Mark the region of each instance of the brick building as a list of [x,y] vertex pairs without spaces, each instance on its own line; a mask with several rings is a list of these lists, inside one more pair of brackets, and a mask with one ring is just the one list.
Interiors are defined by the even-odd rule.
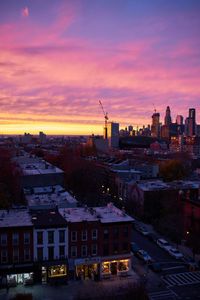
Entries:
[[69,244],[69,273],[71,278],[85,279],[94,277],[99,278],[114,276],[119,276],[123,274],[128,274],[131,268],[131,257],[132,255],[130,250],[131,234],[131,223],[133,219],[111,204],[108,204],[107,207],[83,208],[76,208],[59,210],[60,212],[68,222]]
[[18,283],[24,283],[29,280],[33,280],[33,273],[34,269],[33,262],[33,225],[29,214],[27,209],[12,209],[8,210],[0,210],[0,255],[1,253],[0,275],[4,284],[7,282],[12,286]]

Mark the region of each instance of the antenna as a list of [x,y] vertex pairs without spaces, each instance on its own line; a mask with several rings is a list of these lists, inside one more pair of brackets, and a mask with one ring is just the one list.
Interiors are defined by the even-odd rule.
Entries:
[[156,113],[156,109],[154,103],[153,104],[155,114]]

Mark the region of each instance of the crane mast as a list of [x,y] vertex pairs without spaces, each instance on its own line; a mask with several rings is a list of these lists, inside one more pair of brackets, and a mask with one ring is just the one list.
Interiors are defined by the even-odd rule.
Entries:
[[107,139],[107,128],[108,114],[109,113],[105,112],[101,101],[99,99],[99,103],[102,109],[104,116],[105,121],[104,134],[104,139]]

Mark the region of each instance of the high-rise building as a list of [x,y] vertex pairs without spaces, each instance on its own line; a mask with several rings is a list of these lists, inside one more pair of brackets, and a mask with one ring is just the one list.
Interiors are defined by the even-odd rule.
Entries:
[[42,133],[44,132],[39,132],[39,139],[41,144],[42,144],[46,143],[47,139],[46,138],[46,134]]
[[129,135],[132,130],[133,132],[133,127],[134,126],[130,125],[128,127]]
[[109,122],[107,124],[107,137],[109,142],[108,142],[109,144],[109,148],[118,148],[119,146],[119,123]]
[[177,115],[176,120],[177,125],[183,125],[183,116],[181,115]]
[[159,137],[160,130],[158,129],[160,128],[159,124],[159,120],[160,114],[155,112],[152,116],[152,121],[151,132],[151,136],[154,137]]
[[171,107],[167,106],[165,118],[165,125],[170,125],[171,123],[171,119],[170,108]]
[[190,136],[194,136],[196,132],[196,125],[195,114],[195,110],[196,109],[192,108],[190,109],[189,110],[189,122],[188,135]]
[[183,116],[181,115],[177,115],[176,119],[177,129],[178,134],[183,134],[184,132],[185,127],[183,123]]
[[185,131],[185,136],[188,136],[189,132],[189,119],[188,116],[185,120],[185,130],[184,133]]
[[169,141],[170,139],[170,125],[163,125],[162,127],[161,125],[160,135],[161,139],[164,139]]

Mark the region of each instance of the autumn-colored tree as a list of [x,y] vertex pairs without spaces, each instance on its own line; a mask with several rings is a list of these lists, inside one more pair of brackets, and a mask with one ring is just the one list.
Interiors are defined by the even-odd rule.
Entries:
[[184,178],[185,177],[185,173],[184,168],[181,162],[177,160],[170,160],[160,166],[159,175],[159,177],[162,177],[164,181],[168,182],[171,181],[176,180],[180,180]]
[[90,205],[97,205],[99,201],[100,191],[102,183],[102,177],[97,166],[91,161],[85,159],[81,157],[82,151],[78,149],[75,150],[70,147],[66,146],[60,152],[59,156],[53,156],[51,155],[45,156],[45,160],[46,160],[60,168],[65,172],[64,186],[67,190],[71,190],[76,197],[83,203]]
[[0,149],[0,171],[1,169],[0,176],[0,208],[2,209],[7,208],[14,204],[20,203],[21,201],[21,196],[20,179],[21,173],[14,162],[12,160],[10,151],[7,149],[2,149],[4,148]]

